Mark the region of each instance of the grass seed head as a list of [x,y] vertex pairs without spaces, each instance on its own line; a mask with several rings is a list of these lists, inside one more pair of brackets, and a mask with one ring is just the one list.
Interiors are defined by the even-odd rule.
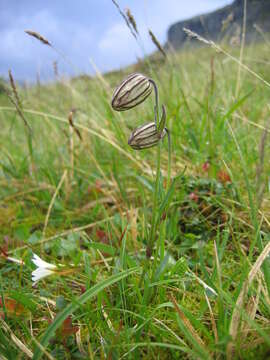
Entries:
[[10,85],[12,89],[13,94],[16,100],[17,105],[21,108],[22,106],[18,93],[14,78],[13,77],[11,70],[8,71],[9,77]]
[[29,30],[25,30],[25,34],[26,33],[31,36],[35,38],[44,44],[49,46],[53,46],[51,44],[45,37],[34,31]]
[[119,111],[123,111],[128,110],[136,106],[141,103],[151,94],[152,90],[152,85],[148,78],[141,74],[137,73],[133,73],[126,78],[116,89],[114,92],[112,100],[112,106],[114,110]]
[[138,29],[137,24],[134,17],[129,8],[126,9],[126,14],[127,18],[135,33],[138,34]]
[[152,41],[157,48],[160,52],[166,59],[167,55],[164,49],[152,31],[149,29],[148,31]]

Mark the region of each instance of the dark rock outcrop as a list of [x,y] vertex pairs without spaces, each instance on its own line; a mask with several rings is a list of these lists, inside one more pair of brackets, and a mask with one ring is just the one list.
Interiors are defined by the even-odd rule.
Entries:
[[[188,39],[188,37],[182,28],[187,28],[208,39],[218,41],[225,38],[232,42],[237,41],[239,42],[243,20],[244,6],[244,0],[235,0],[232,4],[216,11],[173,24],[168,31],[168,44],[176,49],[181,47]],[[256,35],[260,37],[259,32],[270,32],[270,0],[247,0],[247,17],[246,26],[247,30],[246,35],[246,40],[249,41],[253,39]]]

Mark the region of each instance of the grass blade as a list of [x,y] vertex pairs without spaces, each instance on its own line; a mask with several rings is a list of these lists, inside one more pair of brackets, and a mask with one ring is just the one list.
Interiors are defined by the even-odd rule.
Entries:
[[[97,284],[88,290],[78,298],[76,302],[69,304],[62,312],[58,314],[53,322],[47,329],[40,342],[40,345],[45,348],[46,348],[49,343],[49,341],[53,336],[55,332],[61,325],[66,318],[73,313],[83,304],[90,299],[95,296],[107,287],[113,284],[138,271],[138,268],[133,268],[117,274],[113,275],[107,279]],[[41,359],[43,354],[41,348],[36,348],[33,359],[36,360]]]

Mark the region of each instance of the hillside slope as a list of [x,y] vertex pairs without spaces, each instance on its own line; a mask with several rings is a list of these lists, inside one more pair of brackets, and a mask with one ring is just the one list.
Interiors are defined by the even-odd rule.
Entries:
[[[214,12],[199,16],[183,21],[177,22],[170,27],[168,31],[168,43],[174,48],[179,48],[187,41],[187,36],[183,30],[184,27],[190,29],[198,34],[213,40],[219,40],[225,37],[229,39],[233,38],[236,39],[240,36],[243,18],[244,0],[235,0],[232,4],[224,7]],[[247,41],[249,41],[255,37],[260,36],[254,26],[256,24],[264,32],[270,31],[270,0],[247,0]]]

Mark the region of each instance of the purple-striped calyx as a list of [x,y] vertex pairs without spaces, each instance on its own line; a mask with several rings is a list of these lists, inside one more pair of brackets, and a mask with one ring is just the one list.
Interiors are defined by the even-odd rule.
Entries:
[[123,111],[128,110],[143,102],[151,93],[153,88],[152,83],[149,81],[150,79],[143,75],[138,73],[133,73],[128,76],[116,89],[114,92],[112,100],[112,106],[114,110],[119,111]]
[[158,144],[158,142],[162,139],[163,139],[167,132],[165,127],[160,133],[157,129],[155,122],[150,122],[136,128],[131,134],[129,138],[128,143],[132,148],[136,150],[140,150],[152,147]]

